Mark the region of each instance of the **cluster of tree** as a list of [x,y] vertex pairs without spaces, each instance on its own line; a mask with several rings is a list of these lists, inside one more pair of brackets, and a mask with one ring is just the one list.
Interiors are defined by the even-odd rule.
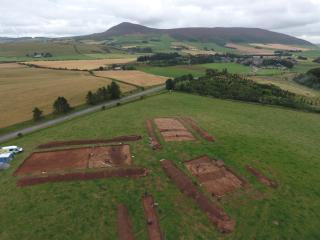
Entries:
[[320,63],[320,57],[319,57],[315,59],[314,58],[313,62],[318,63]]
[[65,114],[71,111],[72,108],[70,106],[67,100],[63,97],[58,97],[54,102],[53,106],[54,112],[52,113],[57,114]]
[[319,109],[310,105],[314,104],[309,102],[304,98],[288,91],[282,89],[274,85],[270,85],[260,84],[236,74],[231,74],[226,71],[228,70],[219,71],[211,69],[208,69],[205,76],[196,79],[191,75],[187,75],[177,78],[167,80],[166,85],[167,89],[199,94],[200,95],[211,96],[224,99],[233,99],[237,100],[277,105],[314,111],[319,111]]
[[91,105],[95,105],[102,102],[110,100],[119,99],[121,96],[121,91],[119,85],[115,82],[113,81],[111,84],[106,87],[99,88],[96,92],[89,91],[87,94],[86,99],[87,104]]
[[316,89],[320,89],[320,68],[316,68],[309,70],[307,73],[298,75],[294,79],[294,81],[302,85],[304,85],[311,88]]
[[206,55],[202,54],[196,55],[181,55],[178,53],[156,53],[156,54],[145,56],[141,56],[137,58],[138,63],[139,62],[147,62],[150,64],[160,66],[170,66],[174,65],[191,64],[198,64],[211,63],[218,62],[231,61],[233,57],[234,58],[239,57],[244,58],[244,56],[240,56],[235,54],[212,54]]
[[288,68],[293,68],[294,64],[293,62],[287,59],[277,58],[273,58],[271,59],[264,59],[262,65],[267,66],[280,66]]
[[[97,91],[93,93],[89,91],[86,97],[86,101],[88,105],[93,105],[109,100],[119,99],[121,95],[121,91],[119,85],[115,82],[113,81],[109,86],[108,84],[107,88],[103,87],[98,89]],[[66,98],[62,97],[59,97],[54,101],[53,106],[53,113],[56,114],[65,114],[71,111],[72,109]],[[32,112],[33,114],[33,119],[34,121],[38,121],[44,118],[43,113],[43,111],[37,107],[35,107]]]
[[297,57],[299,60],[308,60],[308,58],[300,55]]
[[35,52],[32,54],[26,54],[26,57],[42,57],[46,58],[53,57],[53,55],[49,52],[45,52],[39,53]]
[[[54,101],[53,106],[53,114],[65,114],[71,111],[72,109],[66,98],[62,97],[59,97]],[[38,121],[44,118],[43,113],[44,112],[37,107],[35,107],[32,112],[33,114],[33,119],[34,121]]]
[[181,64],[183,63],[185,64],[188,62],[185,62],[185,57],[184,57],[177,53],[155,53],[157,54],[143,56],[139,56],[137,59],[138,62],[147,62],[153,65],[164,66],[169,66]]
[[[98,68],[93,71],[96,71],[113,70],[136,70],[136,67],[132,64],[111,64],[113,65],[105,66],[101,66]],[[91,71],[89,71],[92,75],[93,73],[92,69]]]
[[130,52],[137,53],[152,53],[153,51],[151,47],[133,47],[126,49]]
[[274,53],[275,55],[280,56],[289,56],[287,57],[292,56],[292,53],[288,52],[290,51],[284,50],[275,50]]

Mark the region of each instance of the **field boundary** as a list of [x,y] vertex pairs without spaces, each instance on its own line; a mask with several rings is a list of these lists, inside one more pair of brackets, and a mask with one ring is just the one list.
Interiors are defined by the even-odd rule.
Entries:
[[126,96],[120,99],[111,101],[83,109],[76,112],[71,113],[65,116],[62,116],[45,122],[22,129],[6,134],[0,136],[0,142],[5,142],[17,138],[20,134],[24,135],[30,133],[56,125],[81,116],[101,110],[102,107],[109,108],[115,107],[119,104],[122,104],[136,101],[141,97],[146,95],[153,94],[163,91],[165,88],[164,84],[160,86],[155,87]]
[[40,177],[28,177],[22,178],[17,181],[17,187],[23,187],[30,186],[47,183],[64,182],[76,181],[87,180],[92,180],[110,178],[116,178],[120,177],[129,178],[136,178],[143,177],[147,176],[148,172],[147,168],[130,167],[132,168],[119,168],[99,171],[87,172],[81,172],[69,173],[58,175],[59,174]]
[[128,136],[122,136],[116,137],[109,139],[101,139],[83,140],[79,140],[59,141],[55,141],[42,144],[37,147],[39,149],[53,148],[60,147],[69,146],[80,145],[99,144],[109,143],[124,142],[129,142],[138,141],[142,139],[142,136],[135,135],[132,135]]

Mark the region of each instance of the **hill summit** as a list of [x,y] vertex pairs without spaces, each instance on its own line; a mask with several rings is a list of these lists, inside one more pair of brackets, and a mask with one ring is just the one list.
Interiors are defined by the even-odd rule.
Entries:
[[220,44],[224,44],[228,42],[239,43],[274,43],[298,45],[314,45],[307,41],[288,35],[267,30],[258,28],[232,27],[228,28],[224,27],[194,27],[184,28],[160,29],[152,28],[137,24],[127,22],[123,22],[103,32],[80,37],[78,38],[85,39],[103,40],[114,36],[135,35],[159,35],[166,34],[178,40],[213,42]]

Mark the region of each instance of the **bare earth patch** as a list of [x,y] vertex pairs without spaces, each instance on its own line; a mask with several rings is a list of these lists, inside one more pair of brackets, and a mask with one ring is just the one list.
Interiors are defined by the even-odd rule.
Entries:
[[184,164],[188,169],[198,180],[201,186],[202,186],[209,192],[214,196],[220,197],[241,187],[246,183],[237,176],[220,161],[214,161],[210,160],[208,156],[204,156],[193,160],[187,161]]
[[216,139],[207,132],[203,129],[199,127],[195,121],[191,118],[181,118],[181,120],[187,124],[188,124],[203,138],[210,142],[216,141],[214,140]]
[[129,145],[119,145],[115,146],[90,147],[59,150],[33,153],[24,161],[13,175],[19,176],[24,175],[37,175],[61,173],[73,170],[84,170],[88,168],[96,168],[113,167],[128,166],[132,163]]
[[168,78],[166,77],[158,76],[146,73],[139,71],[132,70],[128,71],[98,71],[94,72],[96,76],[104,77],[118,80],[126,83],[133,84],[138,86],[145,87],[157,85],[164,84],[165,82]]
[[155,204],[152,196],[148,195],[149,196],[145,196],[142,198],[142,202],[144,210],[146,220],[147,224],[149,239],[152,240],[162,240],[164,239],[162,233],[161,234],[160,223],[159,218],[157,213]]
[[181,191],[183,193],[188,197],[192,198],[203,211],[205,212],[212,223],[215,224],[220,231],[225,233],[234,231],[235,225],[235,221],[229,218],[229,216],[225,213],[223,209],[210,200],[195,186],[190,178],[176,166],[172,161],[166,160],[162,160],[161,163],[162,167],[167,175],[175,184]]
[[122,204],[119,204],[117,207],[118,211],[117,218],[117,223],[119,240],[134,240],[134,236],[132,226],[132,222],[131,222],[127,208]]
[[61,147],[66,146],[81,145],[98,144],[113,143],[137,141],[142,139],[142,137],[137,135],[132,135],[130,136],[122,136],[116,137],[109,139],[103,139],[83,140],[78,140],[60,141],[56,141],[43,144],[39,145],[40,146],[36,147],[40,149],[49,148]]
[[147,120],[146,124],[147,128],[148,135],[150,139],[150,144],[153,150],[161,149],[161,144],[159,142],[153,127],[152,122],[151,120]]
[[156,125],[165,141],[169,142],[172,141],[191,141],[196,140],[192,133],[177,119],[175,118],[157,118],[155,119],[154,120]]
[[262,173],[256,169],[251,166],[247,165],[246,167],[247,171],[248,171],[252,174],[263,184],[270,187],[275,188],[277,187],[277,183],[274,181],[273,181],[267,177]]
[[32,186],[34,185],[54,182],[65,182],[74,181],[91,180],[109,178],[114,178],[118,177],[122,178],[126,177],[127,178],[136,178],[143,177],[147,176],[148,172],[146,168],[128,167],[120,167],[122,168],[117,168],[103,169],[98,171],[88,172],[76,172],[72,173],[58,174],[43,176],[39,176],[25,177],[17,181],[17,186],[21,187]]

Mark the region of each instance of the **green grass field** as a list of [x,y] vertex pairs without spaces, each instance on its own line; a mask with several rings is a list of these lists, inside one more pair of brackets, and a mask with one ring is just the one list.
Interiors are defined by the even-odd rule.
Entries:
[[283,73],[285,71],[278,69],[259,69],[258,71],[254,71],[251,67],[236,63],[207,63],[209,64],[187,65],[167,66],[163,67],[144,65],[138,66],[138,69],[145,72],[153,74],[158,75],[169,77],[178,77],[187,74],[191,74],[197,77],[201,76],[205,74],[206,69],[216,69],[220,71],[227,69],[231,73],[246,75],[254,75],[263,76],[278,75]]
[[[23,137],[7,143],[24,147],[26,151],[14,160],[10,169],[0,173],[0,240],[17,239],[116,239],[116,204],[122,202],[127,206],[132,217],[136,239],[147,239],[147,230],[140,198],[146,191],[153,194],[159,204],[161,223],[161,227],[168,239],[304,239],[310,240],[319,238],[320,200],[320,161],[318,144],[320,140],[320,115],[295,111],[282,108],[228,101],[178,93],[167,93],[122,106],[88,115]],[[48,141],[74,139],[106,138],[130,134],[140,134],[145,137],[142,141],[131,144],[135,165],[144,166],[152,170],[149,176],[142,179],[112,179],[40,185],[26,188],[17,188],[15,184],[16,178],[11,175],[37,145]],[[193,202],[184,196],[171,182],[162,171],[159,160],[164,158],[173,160],[182,170],[187,171],[181,162],[204,154],[224,160],[226,164],[248,180],[250,186],[245,190],[240,190],[223,198],[219,203],[237,223],[234,233],[226,235],[220,234]],[[195,142],[165,143],[162,150],[153,152],[148,145],[145,119],[160,116],[190,116],[217,138],[215,144],[199,140]],[[245,164],[251,164],[279,183],[278,189],[271,189],[263,186],[244,170]]]

